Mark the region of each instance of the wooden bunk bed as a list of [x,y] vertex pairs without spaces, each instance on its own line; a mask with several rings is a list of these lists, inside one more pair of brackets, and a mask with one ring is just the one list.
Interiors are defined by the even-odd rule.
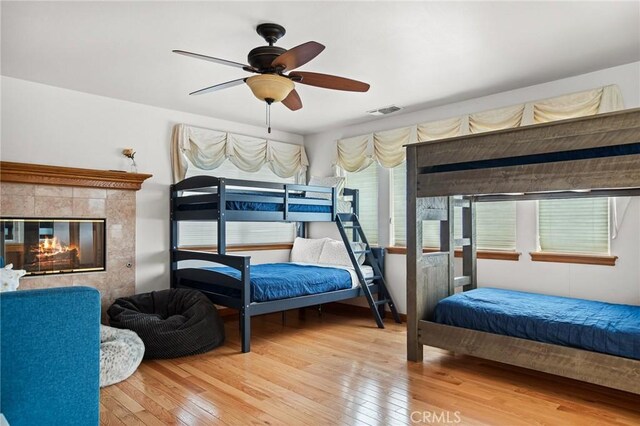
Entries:
[[[195,176],[172,185],[170,189],[170,271],[172,288],[188,288],[200,290],[215,304],[239,310],[242,353],[250,351],[250,322],[252,316],[317,305],[363,296],[367,299],[378,327],[384,328],[383,319],[387,305],[396,321],[400,322],[397,310],[383,278],[383,250],[370,247],[358,220],[358,190],[344,189],[344,200],[340,200],[336,188],[219,178],[210,176]],[[226,226],[227,222],[299,222],[297,235],[304,238],[306,231],[305,224],[311,222],[335,222],[337,226],[356,275],[359,286],[318,293],[266,300],[256,300],[256,284],[252,280],[250,256],[226,255]],[[217,221],[217,252],[192,250],[179,247],[179,221]],[[225,271],[218,268],[181,266],[183,261],[196,261],[231,268]],[[361,255],[365,257],[364,264],[371,267],[372,275],[366,276],[358,260]],[[349,204],[347,213],[339,209],[341,201]],[[362,248],[354,250],[353,242],[358,242]],[[275,281],[285,281],[274,276]]]
[[[632,358],[456,326],[436,322],[435,316],[439,302],[449,297],[468,297],[477,285],[475,211],[477,202],[505,200],[640,195],[640,108],[612,113],[411,145],[407,145],[407,222],[408,226],[407,273],[407,347],[409,361],[422,362],[424,345],[430,346],[640,394],[640,360]],[[422,241],[422,225],[424,220],[441,220],[440,252],[423,254]],[[462,208],[462,239],[454,239],[453,213],[455,208]],[[457,244],[463,246],[462,276],[456,277],[454,273],[454,249]]]

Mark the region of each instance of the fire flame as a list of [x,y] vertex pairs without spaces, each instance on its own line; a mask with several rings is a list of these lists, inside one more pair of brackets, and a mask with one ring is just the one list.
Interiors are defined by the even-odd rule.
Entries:
[[51,253],[64,251],[63,250],[62,246],[57,238],[53,237],[54,238],[45,238],[44,241],[40,242],[39,247],[39,253]]
[[46,256],[50,256],[61,253],[65,253],[75,249],[75,247],[67,246],[61,244],[57,237],[50,238],[46,237],[43,241],[39,243],[39,246],[37,251],[39,255]]

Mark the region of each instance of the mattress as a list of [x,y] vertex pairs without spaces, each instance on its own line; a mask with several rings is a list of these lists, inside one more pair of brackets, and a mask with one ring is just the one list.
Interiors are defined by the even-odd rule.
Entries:
[[[321,265],[298,263],[265,263],[251,266],[250,274],[251,294],[251,302],[264,302],[322,293],[353,288],[359,285],[355,271],[349,267],[333,265]],[[240,279],[240,271],[227,267],[204,268]],[[219,288],[215,291],[233,296],[238,296],[240,292],[227,289]],[[363,265],[362,270],[366,278],[374,275],[371,266]]]
[[[282,196],[282,193],[270,193],[260,192],[250,193],[244,192],[240,195],[249,195],[255,199],[255,201],[226,201],[226,209],[240,211],[258,211],[275,212],[284,211],[284,203],[263,202],[259,199],[269,197]],[[289,194],[289,204],[288,208],[289,212],[304,213],[331,213],[331,205],[317,205],[296,203],[294,199],[317,200],[327,201],[325,199],[310,197],[306,197],[302,194]],[[198,210],[217,209],[217,203],[213,202],[211,203],[183,204],[179,208],[179,210]],[[233,191],[226,191],[227,196],[235,194]]]
[[640,360],[640,306],[616,304],[490,288],[482,288],[454,295],[440,301],[435,308],[435,322],[448,325],[553,344],[572,347]]

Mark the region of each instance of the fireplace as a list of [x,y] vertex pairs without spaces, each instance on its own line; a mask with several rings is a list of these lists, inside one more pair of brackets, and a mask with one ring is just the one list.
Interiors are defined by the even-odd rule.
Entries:
[[0,239],[0,252],[6,264],[12,263],[15,269],[25,269],[28,275],[59,274],[104,271],[106,254],[105,245],[105,219],[73,219],[1,218],[0,222],[2,231]]

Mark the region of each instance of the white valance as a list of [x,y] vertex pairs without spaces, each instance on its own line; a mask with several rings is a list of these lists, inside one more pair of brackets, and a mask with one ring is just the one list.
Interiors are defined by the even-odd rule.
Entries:
[[426,141],[457,136],[463,134],[461,129],[468,129],[468,119],[465,119],[463,123],[463,117],[453,117],[455,118],[426,123],[417,124],[417,140],[422,141]]
[[338,141],[337,145],[338,165],[345,170],[353,172],[362,170],[369,166],[374,159],[373,134],[366,135],[343,139]]
[[417,142],[417,126],[409,127],[390,130],[381,132],[377,132],[373,134],[374,150],[375,157],[382,166],[387,168],[394,167],[404,161],[405,156],[403,146],[404,145]]
[[622,96],[617,85],[610,85],[604,87],[533,102],[460,116],[433,122],[421,123],[415,126],[389,130],[337,140],[337,165],[346,171],[353,172],[361,170],[375,160],[385,168],[395,167],[405,161],[405,152],[403,145],[419,142],[510,128],[619,110],[623,108]]
[[471,114],[470,113],[468,121],[469,125],[468,132],[472,134],[509,128],[517,127],[521,125],[525,109],[525,105],[519,105],[497,109]]
[[567,95],[535,103],[533,106],[533,123],[541,123],[584,116],[594,115],[598,113],[602,97],[603,88],[577,93]]
[[279,142],[227,132],[201,128],[182,124],[174,126],[171,151],[174,183],[185,178],[189,162],[202,170],[212,170],[220,166],[224,161],[228,160],[241,170],[248,172],[256,172],[266,164],[277,175],[284,178],[296,175],[301,176],[305,174],[309,163],[303,146]]

